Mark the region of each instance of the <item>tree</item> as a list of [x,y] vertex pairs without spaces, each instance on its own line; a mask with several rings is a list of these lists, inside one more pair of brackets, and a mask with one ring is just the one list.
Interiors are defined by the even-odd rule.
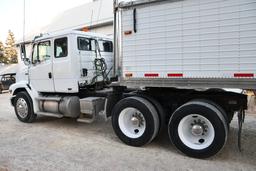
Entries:
[[5,48],[2,42],[0,40],[0,63],[5,62],[4,56],[4,52]]
[[12,33],[9,29],[8,34],[6,42],[5,53],[5,57],[7,61],[7,63],[16,63],[18,62],[17,57],[17,52],[15,48],[15,38],[13,33]]

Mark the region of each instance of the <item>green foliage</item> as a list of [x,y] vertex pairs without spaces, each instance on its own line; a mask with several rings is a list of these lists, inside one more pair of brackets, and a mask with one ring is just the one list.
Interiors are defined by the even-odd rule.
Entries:
[[5,45],[4,51],[3,62],[6,63],[16,63],[18,62],[17,57],[17,52],[15,48],[15,38],[13,33],[9,30]]
[[4,52],[5,48],[2,42],[0,40],[0,63],[3,63],[4,61]]

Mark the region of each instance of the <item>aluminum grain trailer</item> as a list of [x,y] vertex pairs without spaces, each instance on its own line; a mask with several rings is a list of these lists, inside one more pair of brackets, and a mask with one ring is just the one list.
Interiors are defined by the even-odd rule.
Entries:
[[[119,76],[119,82],[115,85],[136,89],[135,97],[126,97],[116,105],[112,114],[114,129],[121,140],[130,145],[140,146],[149,142],[156,136],[155,129],[159,130],[164,124],[168,124],[168,131],[171,142],[181,151],[190,156],[202,158],[211,156],[221,150],[227,140],[229,124],[233,117],[234,113],[238,113],[239,119],[239,129],[244,116],[244,111],[247,107],[247,101],[245,95],[224,91],[224,88],[256,89],[256,1],[252,0],[136,0],[130,1],[115,2],[115,44],[116,50],[115,60],[116,72]],[[123,122],[125,115],[129,115],[133,124],[138,112],[144,112],[143,117],[137,117],[140,122],[145,122],[140,129],[130,129],[129,123]],[[136,106],[140,103],[144,103],[144,108]]]

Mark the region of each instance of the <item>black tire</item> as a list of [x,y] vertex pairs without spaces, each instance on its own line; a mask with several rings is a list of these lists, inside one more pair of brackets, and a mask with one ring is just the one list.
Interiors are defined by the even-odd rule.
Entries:
[[208,103],[216,107],[221,113],[225,119],[227,126],[229,132],[229,128],[230,124],[229,126],[230,120],[231,119],[229,119],[227,114],[223,108],[221,106],[214,102],[210,100],[204,99],[196,99],[191,101],[199,101],[203,102]]
[[[158,132],[159,128],[159,118],[156,110],[154,106],[147,100],[143,98],[139,97],[129,97],[121,100],[116,104],[112,112],[112,125],[115,132],[119,139],[125,143],[125,144],[138,147],[138,146],[142,146],[151,142],[156,136]],[[140,112],[143,116],[145,120],[145,130],[141,136],[136,138],[132,138],[125,135],[120,128],[119,123],[119,117],[121,113],[124,109],[131,108],[131,107],[136,109],[140,111]]]
[[[169,137],[172,142],[180,151],[189,156],[199,158],[205,158],[210,157],[216,154],[222,149],[226,142],[228,133],[228,129],[226,121],[221,112],[217,107],[212,104],[207,103],[202,101],[192,101],[185,104],[180,107],[175,111],[170,119],[168,127]],[[214,131],[214,136],[213,140],[209,145],[204,148],[200,149],[192,148],[192,146],[188,146],[182,141],[178,131],[179,124],[181,123],[182,119],[188,116],[191,116],[191,114],[196,114],[205,118],[210,122],[213,127]],[[190,129],[187,130],[190,131]]]
[[167,125],[166,112],[164,110],[162,105],[156,100],[152,97],[142,94],[138,94],[138,96],[143,98],[147,100],[154,106],[157,111],[157,112],[159,119],[159,129],[156,136],[158,136],[158,134],[161,134],[164,129]]
[[[24,92],[19,92],[16,96],[14,100],[14,104],[15,112],[17,117],[21,122],[30,123],[34,122],[34,119],[35,121],[37,115],[34,112],[33,108],[33,104],[32,100],[28,94],[27,92],[23,91]],[[17,110],[17,103],[19,99],[23,99],[26,103],[27,105],[27,109],[28,111],[26,116],[24,117],[20,116]]]

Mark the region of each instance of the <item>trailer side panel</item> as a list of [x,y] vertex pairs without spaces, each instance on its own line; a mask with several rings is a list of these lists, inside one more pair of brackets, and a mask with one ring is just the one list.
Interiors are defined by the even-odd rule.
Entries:
[[[121,60],[122,76],[121,84],[126,85],[131,83],[139,86],[156,85],[160,85],[164,87],[176,86],[181,87],[215,87],[238,88],[247,88],[256,89],[256,1],[250,0],[186,0],[182,1],[163,1],[139,5],[121,9],[121,35],[122,47],[120,56]],[[194,79],[196,81],[194,86]]]

